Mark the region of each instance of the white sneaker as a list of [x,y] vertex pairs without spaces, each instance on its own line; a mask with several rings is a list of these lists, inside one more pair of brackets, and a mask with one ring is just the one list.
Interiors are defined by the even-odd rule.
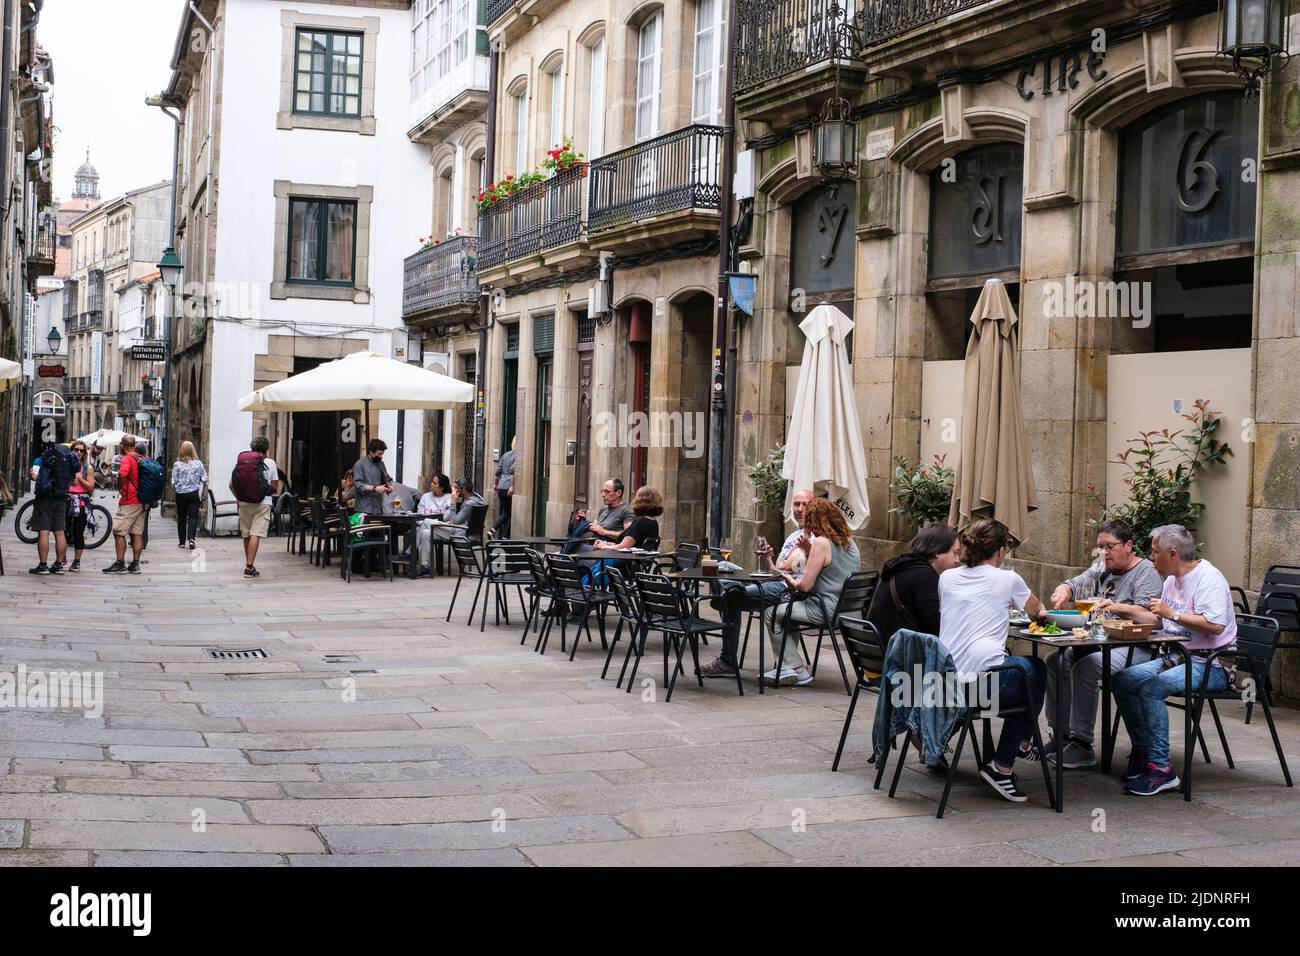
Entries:
[[801,686],[812,682],[813,678],[810,672],[804,668],[797,669],[781,669],[779,675],[775,669],[766,673],[763,677],[778,686]]

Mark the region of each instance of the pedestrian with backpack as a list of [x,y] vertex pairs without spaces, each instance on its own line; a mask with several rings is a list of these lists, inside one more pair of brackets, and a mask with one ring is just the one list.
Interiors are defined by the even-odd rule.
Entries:
[[259,577],[255,562],[261,539],[268,535],[272,496],[279,493],[283,487],[276,463],[265,455],[270,446],[266,436],[257,436],[250,441],[250,450],[240,453],[232,473],[229,488],[238,502],[240,534],[244,541],[246,561],[244,571],[245,578]]
[[[160,500],[164,481],[162,466],[156,460],[144,458],[136,452],[137,438],[125,434],[119,443],[122,455],[118,471],[119,500],[113,523],[116,559],[112,564],[103,569],[103,573],[140,573],[140,561],[144,546],[144,537],[148,509]],[[132,560],[129,565],[124,561],[128,536],[132,547]]]
[[[30,569],[30,573],[40,575],[53,574],[60,575],[65,572],[64,563],[66,559],[67,541],[65,532],[68,488],[76,472],[76,458],[66,445],[48,442],[31,472],[35,482],[34,513],[29,527],[38,532],[38,565]],[[54,533],[56,561],[52,564],[48,564],[50,533]]]

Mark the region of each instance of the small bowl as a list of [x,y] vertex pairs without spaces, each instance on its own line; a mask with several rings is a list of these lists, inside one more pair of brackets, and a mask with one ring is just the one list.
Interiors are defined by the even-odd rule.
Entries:
[[1086,618],[1082,613],[1075,611],[1049,611],[1047,615],[1048,619],[1056,624],[1064,630],[1068,631],[1076,627],[1086,627]]

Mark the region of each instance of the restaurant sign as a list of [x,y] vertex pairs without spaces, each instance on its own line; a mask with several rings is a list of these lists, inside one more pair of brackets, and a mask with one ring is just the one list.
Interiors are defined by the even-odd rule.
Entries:
[[61,364],[45,365],[38,366],[37,371],[38,376],[42,378],[62,378],[66,376],[66,368]]
[[131,346],[131,360],[155,362],[165,361],[166,357],[165,343],[160,341],[152,341]]

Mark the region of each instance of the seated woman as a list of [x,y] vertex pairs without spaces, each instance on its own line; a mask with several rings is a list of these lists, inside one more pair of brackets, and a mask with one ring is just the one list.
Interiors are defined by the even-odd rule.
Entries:
[[791,624],[823,625],[826,621],[823,613],[833,612],[845,581],[862,566],[860,552],[850,533],[846,520],[837,506],[825,498],[815,498],[807,504],[803,525],[804,533],[797,546],[807,555],[802,576],[797,578],[789,571],[779,571],[790,591],[819,596],[821,600],[807,600],[774,606],[764,612],[777,666],[762,676],[775,684],[786,683],[803,686],[813,682],[813,676],[801,658],[797,633],[785,640],[784,658],[780,658],[788,609]]
[[356,490],[353,476],[353,472],[349,469],[342,478],[340,488],[337,497],[338,503],[342,506],[351,509],[355,509]]
[[886,645],[895,632],[903,628],[937,636],[940,628],[939,576],[960,564],[958,536],[952,528],[943,523],[933,523],[920,530],[908,545],[905,552],[886,561],[881,570],[880,580],[867,616]]
[[[949,570],[939,575],[940,627],[938,636],[952,657],[961,681],[975,681],[981,672],[1005,662],[1022,670],[1024,681],[1011,672],[999,672],[997,702],[1004,707],[1029,704],[1036,719],[1043,702],[1046,680],[1045,666],[1040,659],[1005,655],[1010,607],[1023,607],[1032,619],[1043,615],[1044,607],[1017,572],[1002,567],[1011,537],[1008,526],[994,519],[977,519],[960,535],[964,566]],[[1034,726],[1021,720],[1005,719],[995,755],[981,768],[981,777],[1003,798],[1013,802],[1025,802],[1028,795],[1019,790],[1013,768],[1016,759],[1037,759],[1033,745]],[[1031,700],[1023,700],[1026,687]]]
[[657,490],[648,486],[644,486],[636,491],[631,504],[633,520],[625,526],[622,537],[615,541],[595,541],[592,546],[597,549],[642,548],[657,546],[660,534],[659,526],[656,518],[663,513],[663,498]]
[[[450,480],[446,475],[438,474],[430,480],[430,490],[421,497],[417,509],[420,514],[427,515],[436,520],[442,518],[452,505],[451,486]],[[416,528],[416,540],[420,563],[419,576],[428,576],[431,572],[432,533],[434,528],[429,521],[421,521]]]

